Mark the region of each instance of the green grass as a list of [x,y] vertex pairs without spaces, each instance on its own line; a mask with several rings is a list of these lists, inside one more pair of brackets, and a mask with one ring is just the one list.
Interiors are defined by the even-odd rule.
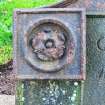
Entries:
[[48,5],[54,3],[55,3],[60,0],[0,0],[0,64],[4,64],[4,63],[8,62],[8,60],[12,59],[12,18],[13,10],[16,8],[34,8]]
[[6,45],[0,48],[0,64],[6,63],[8,61],[12,59],[12,49],[11,45]]

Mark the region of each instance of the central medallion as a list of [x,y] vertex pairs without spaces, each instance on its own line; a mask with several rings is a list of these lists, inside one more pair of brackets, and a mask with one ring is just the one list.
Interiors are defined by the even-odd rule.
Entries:
[[27,51],[29,51],[28,55],[25,57],[28,62],[33,66],[35,67],[35,71],[36,70],[44,72],[53,72],[57,71],[62,70],[63,67],[68,64],[72,64],[71,63],[74,57],[74,49],[75,44],[74,39],[69,29],[63,24],[59,21],[51,19],[41,19],[43,20],[38,20],[40,21],[36,23],[31,27],[30,27],[26,38],[27,42],[26,40],[28,46],[27,47]]
[[33,34],[32,38],[31,42],[32,40],[32,44],[33,52],[36,54],[37,58],[43,61],[50,61],[57,60],[63,57],[65,52],[66,46],[66,35],[64,34],[67,34],[62,28],[57,25],[49,23],[45,23],[47,24],[41,24],[43,25],[36,27],[38,28],[34,30],[32,34]]

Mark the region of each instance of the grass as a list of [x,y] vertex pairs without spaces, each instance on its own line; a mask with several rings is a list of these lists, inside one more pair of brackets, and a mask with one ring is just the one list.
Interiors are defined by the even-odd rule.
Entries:
[[4,63],[8,62],[8,60],[12,59],[12,49],[13,51],[12,46],[12,18],[13,10],[16,8],[32,8],[39,7],[47,5],[54,3],[55,3],[60,0],[0,0],[0,64],[4,64]]
[[12,59],[12,49],[11,45],[6,45],[0,48],[0,61],[1,65],[2,63],[6,63],[8,61]]

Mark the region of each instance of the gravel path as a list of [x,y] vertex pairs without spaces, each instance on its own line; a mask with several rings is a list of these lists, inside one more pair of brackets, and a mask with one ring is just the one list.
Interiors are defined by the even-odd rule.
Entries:
[[15,96],[9,95],[0,95],[0,105],[15,105]]

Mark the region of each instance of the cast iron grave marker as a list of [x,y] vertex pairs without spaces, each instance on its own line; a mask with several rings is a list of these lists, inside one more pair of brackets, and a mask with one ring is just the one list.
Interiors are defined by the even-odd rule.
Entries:
[[49,9],[43,8],[45,9],[20,9],[15,10],[14,15],[14,51],[15,51],[14,55],[15,57],[14,62],[16,73],[16,77],[20,79],[75,79],[79,80],[78,79],[82,80],[85,79],[85,63],[86,58],[85,51],[86,47],[85,42],[85,10],[80,8],[71,8],[73,9],[65,8],[61,8],[57,9],[55,8],[47,8]]

